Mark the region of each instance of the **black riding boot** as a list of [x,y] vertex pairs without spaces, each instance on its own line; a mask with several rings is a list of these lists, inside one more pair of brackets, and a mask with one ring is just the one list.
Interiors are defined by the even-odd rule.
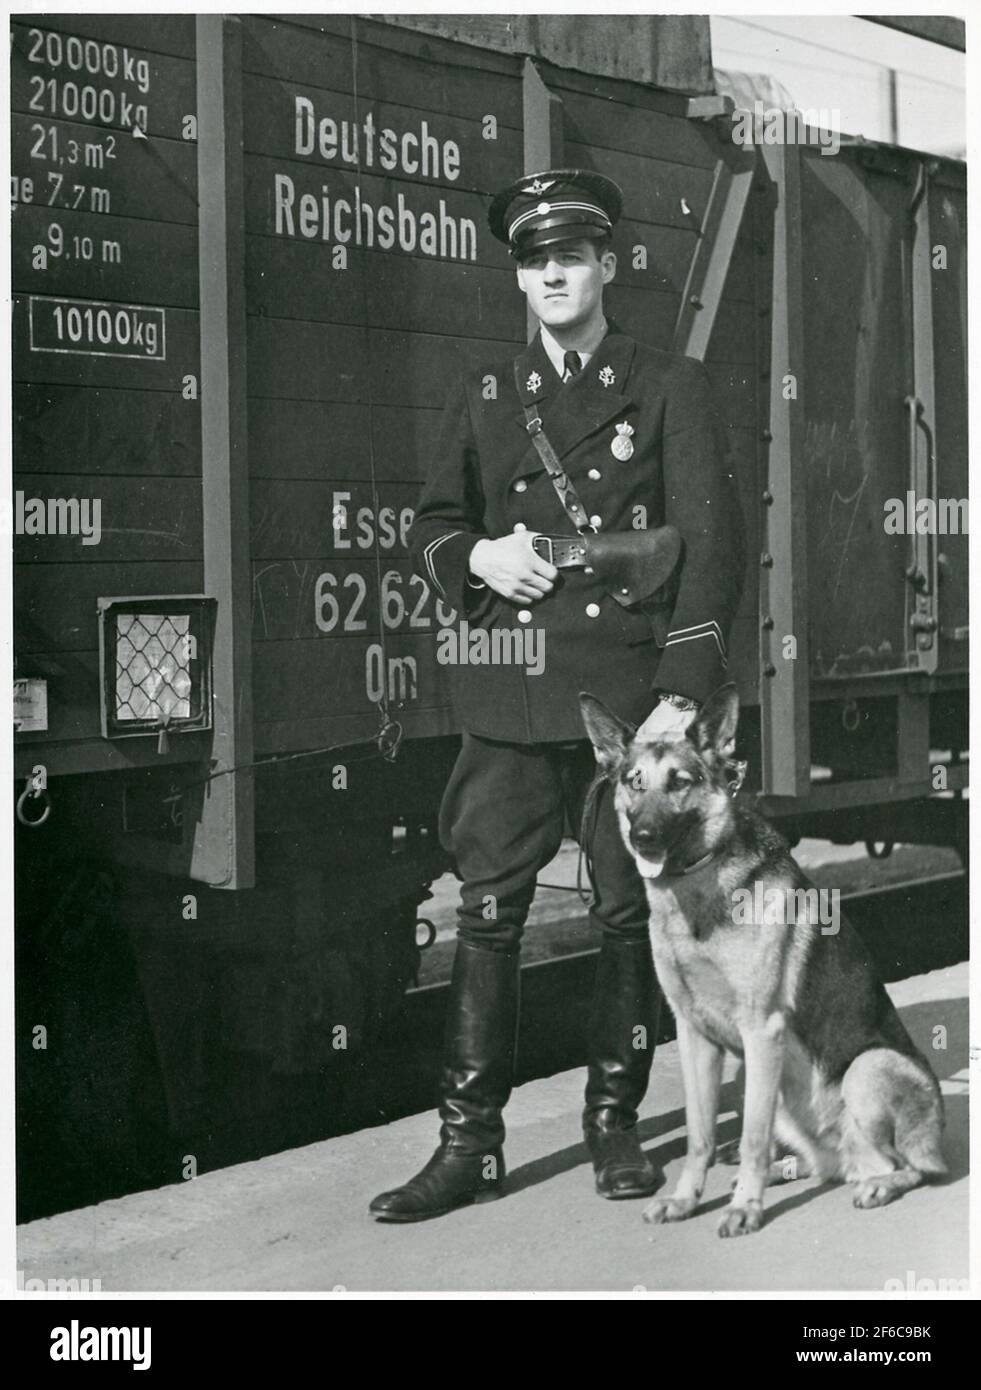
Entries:
[[450,989],[444,1047],[440,1107],[440,1145],[425,1167],[403,1186],[379,1195],[370,1203],[370,1211],[379,1220],[407,1222],[438,1216],[464,1205],[497,1197],[505,1174],[502,1147],[505,1131],[501,1113],[512,1088],[519,995],[519,955],[478,948],[461,941],[457,948]]
[[604,934],[598,961],[589,1037],[589,1065],[582,1127],[596,1175],[596,1189],[602,1196],[616,1199],[651,1195],[663,1184],[664,1173],[643,1154],[636,1132],[637,1108],[646,1093],[656,1040],[661,996],[654,972],[649,940],[623,941]]

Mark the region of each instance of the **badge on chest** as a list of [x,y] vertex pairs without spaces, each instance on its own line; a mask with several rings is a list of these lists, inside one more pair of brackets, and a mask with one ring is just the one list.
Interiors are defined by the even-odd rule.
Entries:
[[626,462],[634,455],[634,447],[631,436],[635,433],[633,428],[627,421],[616,424],[616,433],[611,445],[611,452],[618,461]]

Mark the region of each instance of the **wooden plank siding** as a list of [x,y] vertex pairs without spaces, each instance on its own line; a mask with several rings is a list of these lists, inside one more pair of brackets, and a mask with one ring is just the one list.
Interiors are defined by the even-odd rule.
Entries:
[[[368,735],[376,728],[379,681],[392,702],[409,738],[455,730],[433,638],[449,614],[412,570],[401,539],[432,458],[447,385],[463,365],[512,356],[524,343],[524,304],[514,287],[514,264],[485,226],[492,193],[523,171],[522,60],[361,18],[241,16],[247,405],[255,751],[265,755]],[[200,374],[196,149],[182,137],[181,120],[194,109],[194,17],[45,17],[43,29],[130,47],[148,59],[147,141],[112,127],[119,144],[110,211],[59,210],[63,236],[120,242],[120,264],[52,259],[44,272],[33,265],[53,217],[44,199],[16,207],[14,223],[15,470],[18,489],[102,498],[104,536],[98,547],[82,548],[77,538],[17,537],[16,601],[24,675],[49,671],[50,730],[24,741],[43,744],[54,769],[57,746],[79,741],[66,767],[119,765],[119,751],[99,743],[94,600],[102,594],[193,592],[202,582],[200,401],[183,399],[183,380]],[[603,169],[625,186],[625,210],[614,239],[620,266],[607,305],[620,327],[654,346],[669,347],[713,180],[719,137],[712,125],[687,119],[678,97],[541,63],[542,77],[561,100],[565,163]],[[752,240],[739,237],[708,357],[747,519],[747,571],[735,668],[749,700],[754,697],[758,517],[755,290]],[[31,351],[30,297],[50,305],[59,298],[161,307],[166,313],[166,354],[162,360]],[[55,125],[59,142],[105,138],[109,126],[31,111],[31,24],[15,33],[12,135],[16,170],[38,172],[36,124]],[[424,213],[452,221],[458,236],[426,244],[420,233]],[[397,221],[390,244],[384,244],[378,210],[388,207]],[[126,758],[152,761],[149,741],[131,740]],[[339,495],[348,511],[348,532],[338,535],[333,520]],[[415,239],[399,237],[398,212],[415,225]],[[373,210],[356,222],[358,199]]]
[[[108,743],[100,735],[97,599],[106,596],[201,592],[202,552],[200,401],[183,389],[187,377],[200,378],[197,229],[197,149],[186,121],[196,110],[195,17],[79,14],[21,17],[11,27],[12,170],[16,179],[12,225],[14,489],[26,497],[99,500],[102,529],[98,544],[84,546],[78,536],[14,536],[15,673],[48,681],[49,729],[16,735],[18,766],[43,758],[50,774],[128,766],[157,759],[155,737]],[[71,338],[67,330],[69,305],[98,325]],[[136,331],[150,322],[159,330],[153,352]],[[178,738],[166,760],[191,754]]]
[[[521,68],[503,55],[479,55],[431,38],[419,46],[408,33],[362,21],[335,19],[244,20],[246,134],[249,418],[253,524],[256,747],[283,751],[332,734],[334,719],[368,733],[378,718],[365,697],[366,669],[356,670],[384,635],[386,654],[410,653],[417,663],[418,690],[397,714],[410,735],[429,727],[445,686],[433,659],[434,597],[410,571],[402,545],[338,548],[330,528],[335,497],[351,493],[344,505],[374,522],[380,507],[402,518],[425,475],[448,382],[461,365],[512,355],[523,344],[523,303],[513,289],[513,263],[485,227],[486,204],[498,187],[521,172]],[[624,184],[627,202],[615,239],[620,264],[608,307],[623,329],[654,345],[668,347],[712,183],[718,137],[713,129],[666,112],[656,93],[543,66],[543,77],[562,99],[566,164],[601,168]],[[753,265],[750,244],[741,238],[717,323],[710,370],[716,378],[750,530],[743,612],[755,629],[757,559]],[[472,261],[348,243],[344,269],[333,268],[334,238],[311,201],[311,236],[298,234],[300,194],[394,207],[400,195],[414,212],[443,202],[449,216],[470,219],[478,229]],[[430,139],[454,141],[460,150],[458,178],[378,168],[378,130],[421,132],[423,120]],[[303,133],[302,155],[296,151],[296,98],[329,122],[325,158]],[[328,633],[316,622],[317,584],[340,604]],[[292,226],[276,205],[276,175],[290,179]],[[379,586],[385,584],[394,626],[386,630]],[[487,114],[497,117],[497,139],[481,137]],[[364,123],[369,112],[375,125],[369,166]],[[359,125],[359,169],[353,161],[353,126]],[[638,246],[647,251],[647,269],[636,266]]]
[[[520,64],[500,58],[474,66],[471,52],[366,22],[335,21],[282,23],[251,16],[243,24],[250,464],[252,483],[254,686],[257,749],[281,751],[377,728],[373,698],[390,695],[408,734],[452,730],[447,693],[435,656],[436,596],[413,575],[401,538],[426,473],[447,386],[463,363],[510,357],[522,344],[523,306],[514,289],[513,264],[485,227],[492,192],[521,172],[522,124]],[[358,199],[374,211],[385,206],[420,223],[425,212],[473,229],[429,255],[421,240],[396,234],[391,245],[379,246],[379,226],[345,213],[345,263],[337,267],[333,203],[340,199],[352,209]],[[329,121],[326,155],[297,126],[297,98],[316,122]],[[305,193],[316,213],[303,236],[298,202]],[[338,496],[350,517],[347,530],[332,526]],[[382,168],[382,132],[397,136],[397,168],[389,144]],[[493,139],[485,138],[488,115],[494,117]],[[421,161],[421,140],[428,140],[426,168]],[[325,226],[323,199],[332,200]]]

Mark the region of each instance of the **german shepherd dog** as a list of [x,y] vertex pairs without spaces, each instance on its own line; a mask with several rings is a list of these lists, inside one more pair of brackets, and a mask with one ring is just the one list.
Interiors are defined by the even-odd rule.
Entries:
[[[724,1052],[742,1057],[745,1073],[745,1101],[737,1180],[718,1229],[723,1238],[753,1232],[763,1225],[763,1187],[792,1175],[853,1182],[855,1207],[878,1207],[946,1171],[941,1151],[943,1108],[938,1082],[909,1037],[853,928],[815,908],[818,892],[809,885],[780,834],[732,792],[738,701],[734,685],[716,691],[683,735],[647,741],[588,694],[581,695],[581,711],[601,769],[613,787],[619,826],[646,885],[656,973],[676,1019],[684,1087],[688,1139],[685,1165],[673,1195],[655,1198],[643,1215],[653,1223],[682,1220],[696,1211],[715,1152],[715,1136]],[[774,1136],[797,1157],[790,1165],[774,1162]]]

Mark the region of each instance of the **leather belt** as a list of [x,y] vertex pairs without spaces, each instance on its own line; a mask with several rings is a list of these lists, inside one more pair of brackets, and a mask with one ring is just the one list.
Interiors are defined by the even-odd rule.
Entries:
[[582,568],[595,575],[597,580],[622,607],[633,608],[648,603],[658,606],[671,603],[670,587],[676,574],[682,550],[681,535],[672,525],[647,530],[585,534],[577,536],[540,534],[532,536],[532,545],[538,555],[560,568]]
[[586,566],[586,545],[584,539],[569,536],[540,534],[533,538],[532,545],[537,554],[558,569],[571,568],[581,568]]

